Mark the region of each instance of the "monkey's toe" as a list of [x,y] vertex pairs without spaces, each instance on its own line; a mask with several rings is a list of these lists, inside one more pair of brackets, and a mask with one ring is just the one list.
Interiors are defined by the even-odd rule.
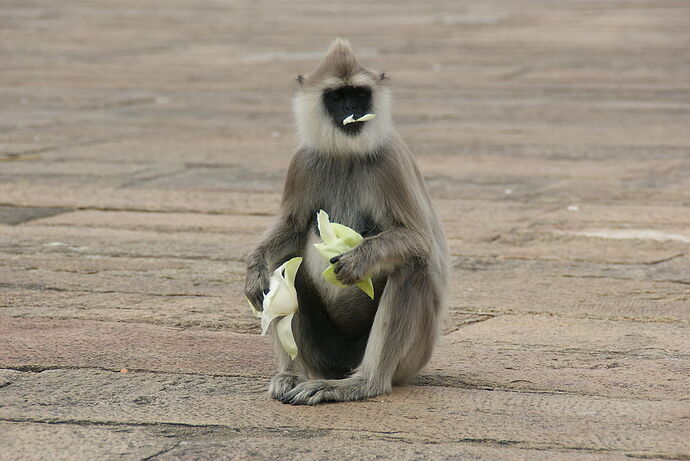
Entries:
[[383,391],[373,389],[366,384],[366,380],[355,378],[348,378],[341,380],[320,380],[306,381],[299,384],[293,389],[286,394],[284,398],[280,400],[284,403],[296,405],[314,405],[327,402],[354,401],[360,400],[383,393]]
[[299,377],[293,374],[287,373],[279,373],[272,378],[269,387],[269,395],[273,398],[282,401],[290,391],[292,391],[300,382]]
[[285,395],[283,399],[280,399],[283,403],[295,405],[315,405],[324,402],[333,401],[337,400],[334,395],[334,387],[322,381],[308,381],[299,384]]
[[357,283],[362,277],[363,279],[362,271],[357,269],[355,265],[348,261],[340,260],[335,266],[334,270],[337,280],[346,285],[353,285]]

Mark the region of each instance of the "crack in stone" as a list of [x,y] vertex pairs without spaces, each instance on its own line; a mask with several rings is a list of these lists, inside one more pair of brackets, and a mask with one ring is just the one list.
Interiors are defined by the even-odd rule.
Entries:
[[73,289],[57,287],[47,287],[34,284],[15,284],[0,282],[0,288],[13,289],[22,289],[36,291],[72,292],[78,292],[100,294],[124,294],[141,295],[161,297],[190,297],[213,298],[224,298],[224,296],[217,295],[203,294],[175,293],[169,293],[165,294],[161,293],[154,293],[131,291],[105,290],[90,290],[82,288],[78,289]]
[[179,168],[172,171],[162,172],[158,174],[154,174],[150,176],[140,178],[124,183],[117,187],[117,189],[124,189],[141,185],[154,180],[178,175],[187,171],[187,168]]
[[156,103],[158,99],[157,97],[141,97],[137,98],[133,98],[116,101],[103,101],[87,105],[78,106],[77,109],[80,110],[95,110],[115,108],[147,104]]
[[640,264],[647,265],[654,265],[659,264],[673,260],[682,257],[686,256],[686,253],[681,253],[669,257],[649,262],[643,263]]
[[0,205],[0,223],[15,226],[40,219],[54,216],[73,211],[71,208],[53,207],[33,207],[29,208],[4,205]]
[[154,459],[179,447],[180,446],[182,441],[178,441],[171,446],[166,448],[164,448],[152,455],[141,459],[143,460],[141,461],[149,461]]
[[[92,211],[115,212],[129,212],[152,213],[182,213],[189,214],[233,216],[248,216],[271,217],[275,217],[276,213],[258,212],[228,212],[209,210],[201,211],[192,209],[182,208],[154,209],[122,207],[112,207],[82,206],[76,205],[68,207],[73,211]],[[20,208],[50,208],[50,206],[17,204],[10,202],[0,202],[0,206],[4,206]],[[255,193],[262,193],[262,191],[256,191]]]
[[[621,261],[603,261],[594,259],[557,257],[536,257],[509,255],[500,255],[500,261],[514,261],[562,263],[587,263],[599,265],[626,266],[655,265],[688,255],[685,253],[680,253],[669,257],[651,261],[635,261],[631,262]],[[493,256],[489,256],[482,254],[460,253],[451,253],[452,259],[461,258],[469,258],[483,260],[496,260],[497,258]],[[449,240],[458,240],[450,238]]]
[[[126,253],[122,252],[117,254],[97,253],[81,253],[87,256],[98,256],[108,258],[122,258],[139,259],[162,260],[199,261],[205,261],[225,263],[245,263],[245,259],[221,258],[217,258],[206,256],[165,255],[143,255],[139,253]],[[1,251],[7,254],[37,256],[36,252],[15,251],[19,249],[32,249],[33,245],[26,246],[0,247]],[[58,254],[67,254],[71,255],[72,253],[62,252]]]
[[474,315],[475,317],[467,319],[460,319],[452,322],[450,318],[446,321],[453,323],[451,329],[442,331],[444,336],[456,332],[469,325],[486,321],[497,317],[497,314],[491,314],[477,313],[466,311],[458,311],[449,309],[449,317],[453,314],[470,315]]
[[[182,370],[178,371],[160,370],[141,368],[127,368],[128,373],[144,373],[166,375],[186,375],[204,377],[227,378],[262,379],[269,379],[273,374],[256,374],[248,375],[232,373],[217,373],[186,371]],[[121,369],[97,366],[46,365],[26,365],[10,366],[0,365],[0,370],[11,370],[30,373],[41,373],[45,371],[58,370],[97,370],[121,374]]]
[[[533,315],[572,319],[609,321],[624,322],[647,323],[663,323],[686,324],[690,321],[678,318],[648,317],[608,316],[597,316],[589,314],[569,314],[561,312],[522,310],[517,310],[513,309],[505,310],[492,309],[488,307],[483,309],[484,315],[491,314],[496,316],[501,315],[518,315],[522,316]],[[472,313],[471,310],[466,313]]]
[[[567,278],[597,279],[621,280],[630,281],[640,281],[640,279],[638,278],[619,276],[600,275],[588,274],[579,275],[575,274],[561,274],[560,277]],[[690,280],[661,279],[657,279],[645,278],[644,281],[654,283],[667,283],[686,284],[690,284]],[[655,263],[644,263],[647,264],[657,264]]]

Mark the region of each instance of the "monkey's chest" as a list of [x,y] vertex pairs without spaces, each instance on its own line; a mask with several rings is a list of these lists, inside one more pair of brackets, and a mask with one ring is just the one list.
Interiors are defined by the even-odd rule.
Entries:
[[307,185],[309,214],[312,220],[312,227],[318,235],[316,216],[320,209],[328,213],[330,221],[350,227],[366,238],[384,230],[388,214],[385,208],[386,198],[380,184],[381,166],[370,157],[352,157],[336,158],[324,155],[314,155],[313,162],[313,170]]
[[[356,286],[344,287],[338,287],[325,280],[322,274],[329,264],[313,245],[322,241],[318,234],[318,229],[312,229],[303,252],[303,261],[302,265],[310,282],[309,287],[317,292],[310,299],[316,300],[314,305],[303,307],[311,311],[320,311],[326,314],[330,322],[340,331],[349,337],[357,337],[368,333],[374,318],[380,297],[380,293],[376,293],[375,286],[375,300],[371,299]],[[384,285],[376,282],[380,291]]]

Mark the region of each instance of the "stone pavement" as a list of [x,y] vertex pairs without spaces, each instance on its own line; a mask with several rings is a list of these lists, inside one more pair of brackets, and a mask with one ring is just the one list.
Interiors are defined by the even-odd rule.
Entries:
[[[7,0],[0,5],[0,460],[49,459],[570,459],[690,458],[690,6],[686,1],[481,1],[367,2],[171,0],[113,0],[89,1]],[[364,402],[293,408],[270,400],[264,392],[273,367],[270,351],[243,299],[244,257],[276,213],[285,168],[296,142],[289,112],[294,75],[312,70],[332,37],[348,36],[365,64],[388,72],[394,85],[396,122],[415,154],[448,230],[455,278],[443,338],[430,364],[413,384]]]

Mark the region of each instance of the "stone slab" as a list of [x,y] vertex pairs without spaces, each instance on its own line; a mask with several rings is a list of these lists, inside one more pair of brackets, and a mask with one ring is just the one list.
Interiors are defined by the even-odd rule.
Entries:
[[275,368],[269,339],[258,335],[244,335],[226,331],[190,330],[162,326],[93,321],[7,318],[0,317],[0,329],[3,333],[0,343],[0,367],[11,368],[95,367],[119,371],[123,369],[134,370],[139,369],[172,372],[202,373],[224,375],[262,376],[261,382],[273,374]]
[[503,315],[467,325],[443,337],[418,383],[445,386],[485,386],[495,388],[608,396],[620,398],[635,397],[653,399],[685,399],[690,385],[690,343],[687,339],[687,325],[670,323],[616,322],[600,320],[562,318],[546,315]]
[[427,459],[444,460],[470,459],[480,461],[493,461],[501,459],[520,460],[596,460],[628,460],[628,456],[617,453],[607,453],[603,451],[582,452],[563,450],[552,450],[548,451],[513,447],[500,441],[478,440],[469,440],[465,442],[427,443],[412,442],[400,443],[386,439],[386,435],[363,435],[346,431],[322,436],[317,432],[308,432],[304,435],[283,430],[275,433],[252,437],[243,435],[222,440],[206,441],[185,441],[179,446],[152,459],[163,461],[171,460],[238,459],[253,460],[276,459],[286,457],[297,457],[301,460],[310,461],[329,459],[355,459],[362,460],[405,459],[422,461]]
[[164,374],[137,372],[127,373],[87,370],[47,370],[0,389],[4,404],[0,411],[0,419],[58,421],[83,420],[105,424],[151,424],[219,425],[239,429],[261,428],[344,431],[363,435],[385,433],[388,439],[403,442],[450,442],[471,439],[487,439],[530,448],[561,450],[604,450],[622,453],[678,455],[690,449],[685,437],[686,427],[684,420],[690,408],[686,402],[659,400],[613,399],[585,396],[428,387],[400,387],[392,394],[356,404],[336,404],[314,407],[295,407],[268,400],[263,383],[254,378]]
[[[500,441],[482,440],[429,444],[416,442],[398,443],[387,439],[386,434],[363,434],[344,431],[306,430],[279,428],[241,430],[219,426],[207,427],[164,425],[99,425],[86,422],[53,424],[41,422],[0,422],[0,440],[3,444],[3,459],[8,461],[53,459],[60,460],[80,459],[127,460],[151,459],[160,460],[229,460],[233,459],[254,460],[274,459],[293,456],[305,460],[316,460],[340,458],[371,460],[378,459],[456,459],[491,460],[502,459],[525,460],[595,460],[612,461],[630,459],[627,455],[597,451],[592,452],[541,450],[513,447]],[[27,450],[27,444],[31,444],[36,450]]]
[[[550,392],[622,398],[665,399],[683,399],[690,384],[687,374],[690,357],[684,326],[671,324],[628,324],[617,322],[525,316],[503,316],[467,325],[443,337],[430,362],[415,383],[424,386],[495,389],[534,392]],[[173,372],[252,376],[264,383],[274,371],[270,341],[255,334],[239,334],[227,331],[184,330],[160,326],[97,321],[3,318],[0,322],[0,366],[39,369],[59,367],[101,367],[117,371],[121,368]],[[647,376],[664,376],[655,380],[644,379]]]
[[54,424],[0,421],[0,443],[2,447],[2,459],[8,461],[38,461],[47,459],[58,460],[92,459],[107,460],[139,460],[152,457],[175,446],[176,442],[168,437],[153,434],[145,428],[133,426],[94,426],[75,424]]
[[274,215],[278,211],[280,200],[280,193],[254,193],[231,191],[175,190],[147,190],[125,189],[102,185],[98,187],[91,185],[41,184],[11,184],[2,183],[0,187],[0,195],[3,204],[10,203],[17,206],[30,206],[90,209],[127,210],[145,211],[150,210],[167,211],[225,213],[266,214]]
[[686,281],[687,275],[686,258],[677,258],[657,264],[602,264],[587,262],[514,260],[504,257],[459,257],[454,260],[453,288],[450,295],[450,307],[466,311],[493,313],[539,313],[569,317],[585,317],[616,320],[673,322],[678,321],[687,322],[689,318],[690,289]]

